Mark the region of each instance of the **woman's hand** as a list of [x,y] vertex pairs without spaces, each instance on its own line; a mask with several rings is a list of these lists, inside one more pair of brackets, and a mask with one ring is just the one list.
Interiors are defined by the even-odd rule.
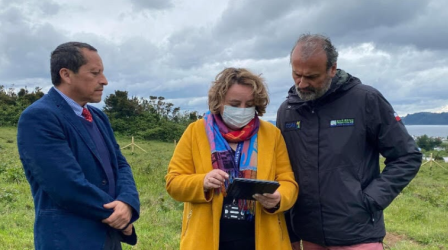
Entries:
[[275,207],[280,204],[281,197],[280,193],[277,191],[276,191],[272,194],[267,194],[269,193],[263,194],[255,194],[254,197],[263,207],[267,209],[271,209]]
[[209,191],[207,190],[221,187],[225,180],[228,180],[229,176],[228,174],[223,171],[218,169],[214,169],[207,174],[204,179],[204,191]]

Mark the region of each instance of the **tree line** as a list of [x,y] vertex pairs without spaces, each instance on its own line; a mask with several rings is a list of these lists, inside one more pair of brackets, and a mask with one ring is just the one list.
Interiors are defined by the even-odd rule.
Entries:
[[428,137],[425,133],[425,135],[418,137],[416,140],[417,145],[422,149],[428,151],[432,150],[436,147],[440,147],[442,144],[442,140],[439,138]]
[[[129,96],[127,91],[118,90],[106,97],[103,110],[109,117],[112,127],[116,133],[127,136],[133,136],[144,139],[150,140],[169,141],[178,140],[188,125],[190,123],[202,117],[197,111],[181,111],[180,107],[174,107],[174,104],[166,101],[164,97],[160,96],[149,96],[149,98],[141,98]],[[40,98],[44,95],[41,88],[37,87],[31,91],[26,88],[21,88],[18,92],[13,88],[6,89],[3,85],[0,85],[0,126],[17,126],[20,115],[24,109]]]
[[[122,135],[129,136],[133,136],[149,140],[169,141],[178,140],[189,123],[193,122],[202,117],[198,112],[181,111],[180,107],[174,107],[174,103],[166,102],[164,97],[160,96],[149,96],[149,98],[130,97],[127,91],[116,90],[114,93],[106,97],[103,110],[108,116],[114,131]],[[44,95],[41,88],[37,87],[30,91],[25,87],[16,92],[14,88],[6,88],[0,84],[0,126],[17,126],[20,115],[24,109],[40,98]],[[430,138],[426,134],[416,139],[417,146],[426,151],[430,151],[435,147],[441,146],[442,142],[440,138]]]
[[25,87],[16,92],[14,88],[10,88],[6,89],[3,85],[0,85],[0,126],[16,126],[19,119],[20,115],[24,109],[37,100],[45,94],[41,91],[41,88],[37,87],[34,90],[30,91]]

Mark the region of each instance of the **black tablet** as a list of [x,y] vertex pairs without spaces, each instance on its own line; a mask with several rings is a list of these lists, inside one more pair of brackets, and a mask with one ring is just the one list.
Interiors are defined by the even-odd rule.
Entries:
[[253,195],[255,194],[274,193],[280,185],[277,181],[271,181],[252,179],[239,178],[235,178],[229,186],[227,190],[227,195],[236,199],[254,200]]

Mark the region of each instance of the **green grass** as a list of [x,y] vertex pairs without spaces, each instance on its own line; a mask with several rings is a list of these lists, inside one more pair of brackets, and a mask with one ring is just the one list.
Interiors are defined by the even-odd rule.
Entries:
[[[434,165],[431,167],[427,164],[421,168],[420,172],[412,182],[385,211],[385,218],[388,235],[385,241],[386,249],[400,250],[431,249],[448,249],[448,164],[441,163],[446,169]],[[138,233],[139,241],[137,245],[133,247],[124,244],[124,249],[179,249],[182,210],[183,204],[175,201],[166,193],[164,177],[174,149],[174,144],[149,141],[135,141],[138,145],[145,149],[148,153],[143,152],[136,148],[134,153],[128,148],[122,151],[131,165],[140,195],[141,205],[141,217],[135,224]],[[33,249],[33,228],[34,214],[33,203],[28,184],[24,176],[17,150],[16,139],[16,129],[0,127],[0,249]],[[119,137],[118,142],[123,146],[130,143],[130,138]]]
[[385,215],[385,219],[387,230],[397,235],[405,236],[407,242],[398,244],[391,249],[448,249],[448,164],[439,162],[445,169],[434,164],[432,166],[428,163],[422,166],[416,178],[410,184],[393,202],[386,210]]
[[[135,223],[139,240],[137,245],[133,247],[123,244],[124,249],[178,249],[179,245],[183,204],[175,201],[165,192],[165,184],[164,177],[166,173],[168,164],[174,149],[175,144],[149,141],[134,141],[149,153],[141,152],[137,147],[132,154],[130,147],[122,150],[132,168],[141,200],[141,218]],[[34,206],[29,186],[24,176],[21,163],[18,154],[16,140],[16,129],[0,127],[0,249],[33,249],[33,236]],[[123,138],[118,138],[120,145],[124,146],[131,142],[131,138]]]

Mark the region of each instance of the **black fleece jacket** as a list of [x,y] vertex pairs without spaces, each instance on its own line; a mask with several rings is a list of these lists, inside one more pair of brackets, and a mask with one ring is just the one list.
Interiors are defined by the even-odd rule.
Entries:
[[[359,79],[339,69],[326,94],[314,101],[302,101],[293,86],[289,91],[289,95],[279,108],[277,116],[277,125],[284,136],[292,166],[300,189],[298,200],[291,210],[291,238],[297,237],[317,244],[329,246],[340,246],[382,241],[385,235],[383,211],[414,177],[419,169],[422,157],[413,139],[407,132],[405,127],[388,102],[376,89],[361,83]],[[380,173],[380,153],[385,159],[386,168]]]

